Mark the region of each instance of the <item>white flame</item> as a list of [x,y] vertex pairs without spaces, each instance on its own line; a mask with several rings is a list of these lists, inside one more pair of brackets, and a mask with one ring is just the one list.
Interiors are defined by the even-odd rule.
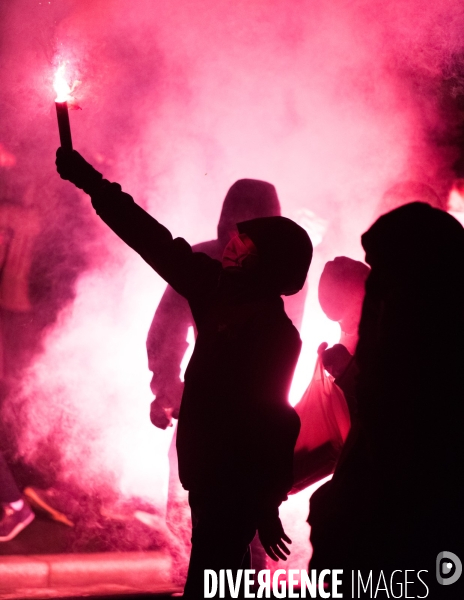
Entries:
[[71,92],[71,89],[66,80],[64,74],[65,69],[65,65],[61,64],[58,68],[55,74],[53,86],[57,96],[55,100],[57,102],[63,102],[68,100]]

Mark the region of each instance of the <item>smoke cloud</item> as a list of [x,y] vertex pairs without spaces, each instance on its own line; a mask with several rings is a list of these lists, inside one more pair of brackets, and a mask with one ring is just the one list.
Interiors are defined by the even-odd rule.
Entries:
[[[293,0],[207,0],[162,2],[158,0],[69,0],[45,2],[16,0],[0,5],[1,40],[0,141],[1,202],[32,206],[40,213],[41,228],[30,277],[31,311],[28,345],[3,408],[3,417],[13,428],[19,455],[32,462],[45,442],[56,449],[55,477],[98,494],[104,483],[120,498],[142,497],[163,513],[166,500],[168,432],[154,429],[148,419],[150,395],[144,344],[151,319],[165,283],[96,219],[88,201],[54,172],[54,154],[58,141],[52,82],[57,65],[65,60],[69,81],[79,81],[74,94],[81,109],[70,114],[74,146],[110,180],[115,180],[160,221],[192,243],[214,238],[222,201],[233,180],[248,177],[274,182],[286,216],[297,216],[304,208],[328,226],[311,268],[310,289],[302,335],[305,344],[291,397],[296,402],[312,376],[315,349],[321,341],[336,341],[337,333],[317,308],[316,287],[324,262],[342,253],[361,260],[360,235],[378,214],[382,194],[403,179],[421,181],[436,189],[443,207],[455,177],[462,177],[464,84],[463,55],[464,7],[459,0],[432,3],[422,0]],[[305,568],[310,548],[297,540],[293,568]],[[285,517],[294,530],[291,514]]]

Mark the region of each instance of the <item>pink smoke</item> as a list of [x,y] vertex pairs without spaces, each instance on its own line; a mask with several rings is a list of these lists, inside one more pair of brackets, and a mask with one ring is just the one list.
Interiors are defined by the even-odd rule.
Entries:
[[[329,227],[316,253],[310,277],[310,291],[302,334],[304,347],[292,390],[292,403],[297,402],[312,375],[316,348],[321,341],[335,342],[338,333],[319,311],[315,291],[324,262],[341,253],[362,260],[359,238],[375,216],[380,197],[390,185],[402,179],[421,179],[443,191],[452,176],[453,145],[440,152],[428,140],[425,129],[440,127],[436,83],[448,60],[462,49],[463,12],[458,0],[435,3],[393,0],[371,2],[258,0],[138,1],[129,5],[121,0],[71,0],[61,3],[32,3],[21,0],[4,12],[8,29],[1,73],[9,91],[10,121],[0,129],[0,142],[28,164],[30,178],[45,173],[50,186],[64,196],[69,188],[59,183],[52,164],[58,142],[51,84],[56,66],[64,59],[69,64],[71,80],[81,81],[74,94],[83,110],[70,115],[75,147],[110,179],[116,180],[159,220],[192,243],[214,238],[222,200],[232,181],[247,176],[275,183],[286,215],[293,216],[306,207]],[[26,419],[18,433],[20,453],[32,458],[39,444],[51,435],[61,452],[61,479],[72,479],[93,490],[108,480],[121,497],[142,496],[163,510],[167,483],[167,450],[172,432],[155,430],[147,419],[151,398],[144,346],[148,325],[165,286],[158,276],[98,224],[95,235],[101,240],[89,248],[95,259],[80,273],[73,302],[63,305],[53,328],[46,331],[41,352],[25,373],[19,394]],[[309,553],[304,518],[309,494],[302,494],[283,507],[284,521],[295,541],[294,568],[305,568]]]

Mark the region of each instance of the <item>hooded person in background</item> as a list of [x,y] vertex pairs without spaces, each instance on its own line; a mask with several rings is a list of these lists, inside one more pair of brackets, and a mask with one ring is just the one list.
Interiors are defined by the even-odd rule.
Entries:
[[318,291],[319,301],[322,309],[328,318],[339,323],[341,332],[339,343],[328,349],[325,342],[319,346],[318,352],[321,356],[325,369],[335,378],[335,382],[342,390],[346,398],[352,422],[356,414],[355,385],[355,377],[358,370],[353,360],[358,340],[358,329],[365,292],[365,283],[370,271],[369,267],[361,262],[342,256],[326,263],[319,282]]
[[[344,256],[339,256],[325,264],[318,286],[319,303],[326,316],[340,325],[340,341],[330,349],[325,341],[317,348],[323,367],[334,377],[333,382],[321,375],[319,359],[312,380],[295,409],[301,420],[300,434],[295,447],[294,462],[294,486],[291,493],[296,493],[332,474],[337,463],[355,436],[357,427],[355,385],[358,370],[354,356],[358,338],[358,328],[365,291],[365,282],[370,270],[367,265]],[[317,496],[324,507],[326,493],[330,486],[330,482],[325,482],[311,497],[311,504]],[[312,520],[312,534],[318,526]]]
[[[180,379],[182,361],[188,345],[186,341],[189,327],[194,326],[194,320],[187,300],[175,291],[171,286],[167,286],[156,310],[147,338],[148,367],[153,374],[150,386],[156,397],[151,405],[150,416],[152,423],[157,427],[165,429],[172,423],[171,419],[178,419],[183,389],[183,384]],[[226,245],[237,233],[237,223],[255,218],[281,215],[280,203],[274,186],[266,182],[252,179],[241,179],[234,183],[228,191],[224,200],[217,229],[217,239],[204,242],[192,246],[193,252],[202,252],[217,260],[221,260]],[[190,528],[190,513],[186,494],[179,481],[176,445],[177,428],[169,448],[169,477],[166,522],[175,535],[179,545],[172,550],[176,576],[179,583],[184,584],[191,542],[187,532]],[[294,295],[286,297],[284,302],[286,312],[298,330],[301,325],[307,288],[306,284],[301,291]],[[266,568],[266,554],[256,537],[252,544],[253,568],[260,570]]]
[[445,209],[445,202],[442,202],[434,189],[429,185],[419,181],[411,180],[402,180],[388,188],[383,194],[375,210],[374,219],[401,206],[414,202],[420,202],[428,204],[433,207],[439,209]]
[[[367,280],[356,357],[359,368],[357,393],[360,434],[332,479],[330,510],[325,513],[325,543],[320,544],[314,539],[314,557],[310,568],[374,569],[383,571],[388,579],[394,569],[424,570],[422,577],[433,591],[431,598],[462,598],[462,579],[447,588],[437,584],[439,569],[435,565],[442,551],[452,552],[462,557],[463,521],[462,514],[463,500],[462,459],[464,455],[462,430],[463,426],[464,302],[464,229],[453,217],[424,203],[415,202],[401,207],[379,218],[361,239],[371,271]],[[407,593],[423,598],[427,591],[417,578]]]
[[[327,342],[322,343],[318,348],[324,367],[334,378],[334,382],[343,392],[349,412],[350,429],[340,454],[335,457],[336,462],[335,469],[340,469],[352,445],[356,442],[359,431],[356,391],[356,386],[359,369],[354,356],[358,341],[358,330],[365,293],[365,283],[370,271],[366,264],[341,255],[326,263],[319,281],[318,292],[319,302],[324,313],[331,320],[339,323],[341,332],[340,341],[331,348],[327,348]],[[318,553],[329,556],[332,550],[333,541],[326,535],[326,515],[330,515],[333,509],[329,504],[334,500],[331,491],[332,481],[328,481],[318,488],[310,497],[311,512],[308,519],[311,526],[311,540],[313,545],[317,547]],[[324,476],[334,471],[327,470],[320,473]]]
[[237,224],[239,234],[228,243],[221,262],[201,253],[193,253],[190,245],[181,238],[173,239],[169,231],[136,204],[117,184],[106,181],[76,152],[66,153],[58,149],[57,166],[59,174],[90,194],[94,208],[105,223],[189,302],[198,332],[194,351],[186,371],[177,438],[180,479],[189,496],[192,513],[192,550],[184,597],[198,599],[204,596],[204,570],[244,569],[249,545],[257,530],[265,550],[272,559],[286,559],[288,539],[279,518],[279,506],[292,486],[293,449],[299,430],[299,419],[288,403],[288,393],[301,347],[299,334],[285,313],[281,295],[292,295],[303,287],[312,256],[312,245],[306,232],[291,220],[278,216],[254,219]]

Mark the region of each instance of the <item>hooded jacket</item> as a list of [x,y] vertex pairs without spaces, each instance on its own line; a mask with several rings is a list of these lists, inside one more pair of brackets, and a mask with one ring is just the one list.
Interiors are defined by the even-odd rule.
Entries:
[[[437,552],[462,548],[463,527],[462,508],[464,502],[462,473],[464,384],[462,375],[464,324],[464,229],[453,217],[424,203],[410,203],[380,217],[362,237],[367,263],[372,267],[367,281],[356,356],[360,370],[357,387],[360,433],[345,460],[336,470],[327,495],[311,506],[311,537],[316,565],[390,570],[398,568],[421,569],[434,573]],[[432,587],[432,598],[442,597],[442,593]],[[428,585],[436,585],[429,576]]]
[[[299,334],[285,313],[280,293],[303,286],[302,269],[307,271],[312,253],[309,237],[299,226],[282,217],[276,217],[270,230],[277,239],[297,235],[302,241],[299,255],[294,255],[288,263],[284,289],[269,289],[267,271],[247,282],[247,275],[231,275],[222,269],[222,264],[203,253],[195,253],[183,238],[173,239],[169,231],[136,204],[130,196],[122,192],[119,185],[106,183],[92,197],[92,203],[100,217],[180,294],[188,300],[198,332],[195,348],[185,375],[185,386],[179,418],[177,442],[180,479],[185,489],[200,492],[219,491],[241,493],[270,508],[278,506],[291,487],[293,450],[299,429],[299,419],[288,403],[287,397],[301,347]],[[267,264],[264,247],[259,240],[260,228],[256,227],[256,234],[250,235],[263,259],[263,264]]]
[[[178,418],[183,386],[180,380],[180,365],[188,345],[186,341],[189,326],[194,324],[192,315],[186,299],[178,294],[175,290],[168,286],[158,305],[149,330],[146,342],[149,368],[153,373],[151,387],[156,396],[157,411],[151,415],[157,427],[165,428],[170,424],[164,409],[171,408],[173,417]],[[228,191],[224,200],[217,229],[218,238],[197,244],[192,247],[193,252],[202,252],[215,259],[221,260],[223,252],[237,223],[264,217],[280,216],[281,212],[279,200],[274,186],[268,182],[251,179],[242,179],[235,182]],[[285,298],[285,311],[298,329],[301,324],[306,296],[306,287],[295,296]]]

